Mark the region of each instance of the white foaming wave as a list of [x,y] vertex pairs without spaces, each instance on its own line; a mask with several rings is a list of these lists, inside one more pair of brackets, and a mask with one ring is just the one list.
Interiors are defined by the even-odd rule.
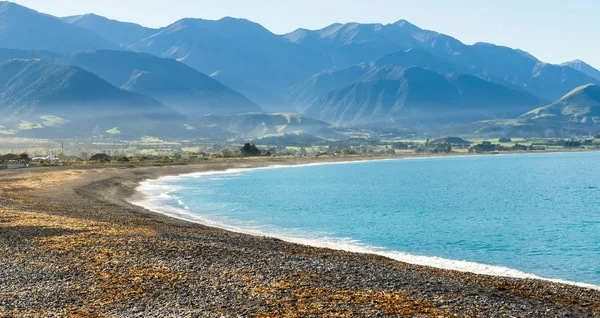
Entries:
[[186,205],[182,200],[178,199],[177,202],[179,205],[180,206],[186,210],[190,210],[189,206]]
[[[181,200],[177,200],[179,207],[166,204],[168,200],[156,199],[156,194],[151,192],[144,192],[144,189],[158,189],[174,191],[172,187],[162,184],[156,179],[144,181],[144,186],[137,189],[145,195],[145,199],[129,202],[145,209],[179,219],[204,225],[223,229],[228,231],[256,236],[271,237],[293,243],[322,248],[326,248],[357,253],[372,254],[383,256],[399,261],[412,264],[432,267],[442,269],[479,274],[513,278],[542,280],[597,290],[600,290],[600,286],[586,283],[546,278],[507,267],[490,265],[462,260],[454,260],[438,257],[417,255],[396,251],[391,251],[378,247],[366,245],[356,240],[348,238],[333,238],[325,236],[318,238],[305,235],[301,236],[293,235],[272,230],[265,231],[265,227],[245,225],[235,225],[214,220],[193,212]],[[165,198],[170,195],[163,193]],[[169,200],[174,197],[170,196]]]
[[[139,191],[143,191],[145,187],[160,186],[166,186],[161,182],[166,181],[176,181],[187,178],[202,178],[212,176],[217,180],[221,176],[233,177],[236,176],[241,176],[245,173],[252,171],[263,170],[267,170],[287,168],[296,168],[331,165],[352,164],[365,163],[383,161],[397,161],[410,159],[412,158],[387,158],[385,159],[370,159],[350,161],[330,162],[325,162],[301,164],[296,164],[284,165],[286,164],[263,166],[265,167],[250,167],[250,166],[239,168],[231,168],[223,170],[216,170],[190,173],[168,176],[164,176],[154,179],[146,180],[141,182],[137,189]],[[429,158],[438,158],[436,157],[426,157]]]
[[175,181],[187,178],[203,178],[209,176],[217,176],[216,178],[223,176],[240,176],[250,171],[267,170],[287,168],[297,168],[321,166],[334,165],[367,163],[393,161],[429,160],[434,159],[440,160],[458,158],[469,158],[497,156],[511,156],[536,155],[551,154],[551,151],[546,153],[534,153],[512,154],[489,154],[467,155],[439,156],[406,157],[400,158],[366,159],[347,161],[321,162],[301,164],[275,164],[262,167],[251,167],[231,168],[223,170],[215,170],[199,172],[188,173],[176,175],[160,177],[156,179],[143,181],[139,184],[144,184],[148,181]]

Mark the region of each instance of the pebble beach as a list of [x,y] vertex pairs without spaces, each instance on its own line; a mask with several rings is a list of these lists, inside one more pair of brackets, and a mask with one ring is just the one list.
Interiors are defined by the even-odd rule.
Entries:
[[214,317],[247,316],[251,317],[364,316],[473,317],[600,317],[600,291],[541,280],[498,277],[446,270],[404,263],[376,255],[360,254],[288,243],[277,239],[239,234],[167,217],[130,204],[130,200],[140,195],[135,189],[141,181],[169,175],[236,168],[260,167],[277,164],[299,164],[330,161],[367,160],[372,158],[358,157],[352,159],[342,158],[245,159],[184,165],[128,166],[93,166],[69,168],[38,168],[0,171],[0,317]]

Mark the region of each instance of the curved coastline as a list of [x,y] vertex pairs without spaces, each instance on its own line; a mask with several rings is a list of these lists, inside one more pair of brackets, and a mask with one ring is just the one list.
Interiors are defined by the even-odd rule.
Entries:
[[128,200],[140,200],[144,197],[135,190],[141,182],[166,176],[244,168],[383,158],[362,156],[345,158],[274,158],[218,160],[186,165],[134,165],[40,168],[0,171],[0,251],[4,257],[0,263],[0,273],[10,273],[0,278],[0,312],[13,317],[30,316],[253,316],[270,317],[295,316],[505,316],[509,317],[550,316],[596,317],[600,311],[600,291],[536,279],[521,279],[468,273],[410,264],[374,254],[356,253],[292,243],[268,237],[242,234],[178,219],[131,204]]
[[[162,189],[166,192],[152,193],[147,189],[160,184],[161,180],[169,180],[189,178],[199,178],[212,175],[222,175],[240,173],[259,170],[289,168],[299,168],[313,166],[351,164],[379,161],[393,161],[427,159],[464,158],[473,156],[466,155],[464,156],[438,156],[406,158],[369,159],[363,160],[312,163],[287,165],[275,164],[262,167],[236,168],[222,170],[186,173],[144,180],[136,187],[137,195],[127,199],[129,203],[157,213],[185,221],[222,229],[227,231],[255,236],[276,238],[286,242],[355,253],[370,254],[382,256],[398,261],[416,265],[433,267],[440,269],[464,272],[475,274],[522,279],[533,279],[586,288],[600,291],[600,286],[582,282],[578,282],[554,278],[543,277],[511,268],[462,260],[445,259],[440,257],[409,254],[401,251],[386,250],[360,243],[350,238],[315,238],[292,236],[275,232],[268,232],[258,229],[219,222],[202,216],[200,212],[196,211],[192,212],[180,201],[181,207],[179,208],[158,203],[154,199],[156,195],[167,195],[176,189]],[[526,155],[524,154],[504,154],[508,155]],[[496,155],[482,155],[486,156],[498,156]]]

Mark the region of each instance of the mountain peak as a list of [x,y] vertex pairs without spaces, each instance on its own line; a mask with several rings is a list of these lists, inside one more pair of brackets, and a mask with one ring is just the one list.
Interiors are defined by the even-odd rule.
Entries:
[[481,42],[477,42],[472,45],[475,46],[491,46],[495,47],[498,46],[492,43],[486,42],[479,41]]
[[227,16],[217,20],[210,20],[198,18],[184,18],[177,21],[166,28],[169,29],[180,29],[189,27],[202,28],[222,35],[226,33],[239,32],[243,31],[247,32],[262,33],[272,33],[261,25],[247,19]]
[[226,16],[216,21],[222,22],[235,23],[239,23],[244,24],[242,23],[254,24],[258,24],[256,23],[244,18],[239,18],[230,16]]
[[600,71],[587,63],[579,59],[576,59],[571,61],[567,62],[561,64],[561,66],[565,66],[579,71],[599,81],[600,81]]
[[580,59],[573,59],[575,60],[568,61],[561,64],[563,66],[567,66],[571,67],[575,66],[584,67],[592,67],[592,66]]
[[420,30],[420,28],[415,25],[404,19],[401,19],[392,24],[398,27],[404,28],[415,29]]
[[592,67],[581,59],[575,59],[559,64],[562,66],[567,66],[578,69],[578,68],[585,67],[583,66]]
[[37,11],[15,3],[6,1],[0,1],[0,14],[5,13],[9,11],[32,12],[37,12]]
[[107,19],[109,18],[92,13],[89,13],[85,14],[79,16],[81,17],[92,18],[96,18]]
[[26,8],[22,6],[12,2],[6,1],[0,1],[0,8],[6,8],[15,7]]
[[73,24],[79,21],[86,20],[109,20],[106,18],[92,13],[88,13],[88,14],[79,15],[63,17],[60,19],[65,22]]

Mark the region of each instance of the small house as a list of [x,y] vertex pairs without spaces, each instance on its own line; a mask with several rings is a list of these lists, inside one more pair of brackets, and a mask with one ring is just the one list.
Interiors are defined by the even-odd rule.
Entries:
[[9,169],[18,169],[27,167],[26,163],[22,160],[8,160],[6,163],[6,167]]

